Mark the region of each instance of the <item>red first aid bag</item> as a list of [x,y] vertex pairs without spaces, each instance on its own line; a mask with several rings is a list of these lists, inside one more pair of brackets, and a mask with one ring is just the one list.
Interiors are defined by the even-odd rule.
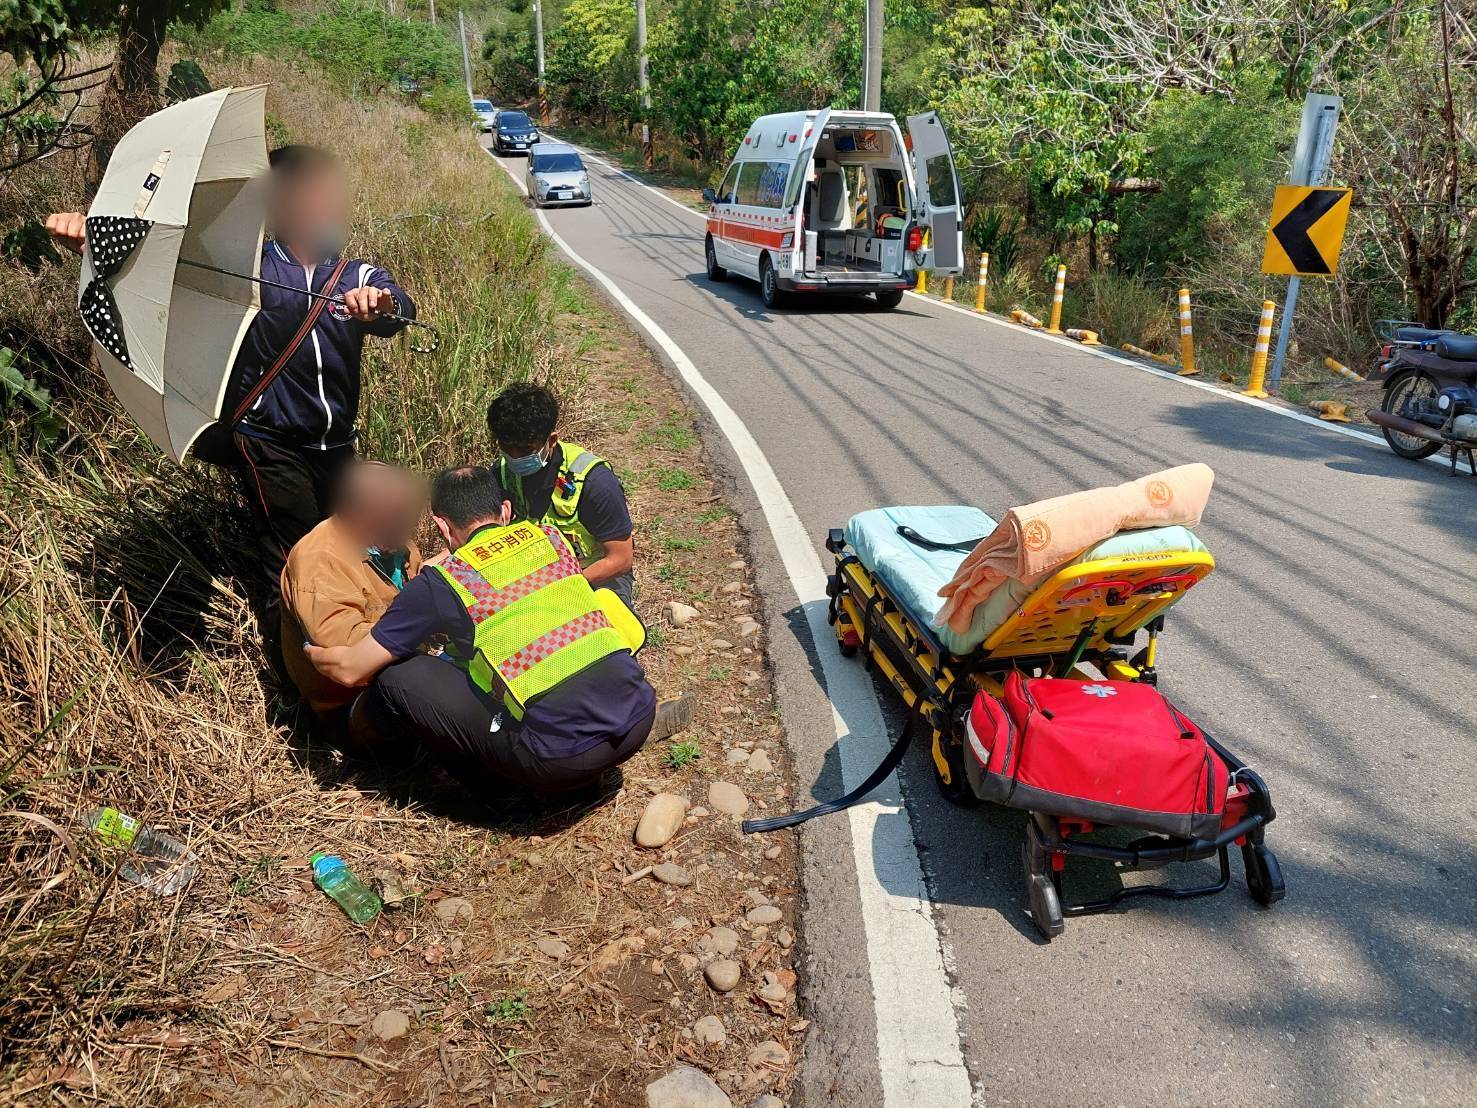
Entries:
[[967,775],[980,798],[1021,809],[1192,838],[1212,839],[1221,827],[1229,772],[1201,730],[1148,683],[1024,677],[1014,672],[1006,679],[1001,700],[981,692],[972,706],[967,729],[970,756],[966,760]]

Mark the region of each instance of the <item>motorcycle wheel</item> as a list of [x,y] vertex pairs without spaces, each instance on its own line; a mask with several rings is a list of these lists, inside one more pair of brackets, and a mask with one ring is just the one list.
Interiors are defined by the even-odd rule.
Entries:
[[[1421,371],[1409,371],[1393,380],[1385,390],[1381,410],[1389,414],[1399,415],[1404,407],[1413,400],[1434,399],[1440,390],[1434,378]],[[1400,432],[1392,428],[1382,427],[1382,433],[1393,452],[1402,457],[1416,460],[1428,457],[1443,449],[1443,444]]]

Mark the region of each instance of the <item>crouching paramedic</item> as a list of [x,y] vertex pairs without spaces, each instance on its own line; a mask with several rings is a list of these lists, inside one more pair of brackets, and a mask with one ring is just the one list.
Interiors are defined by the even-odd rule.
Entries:
[[[658,713],[655,694],[634,654],[645,636],[639,620],[613,591],[594,589],[580,571],[578,559],[557,528],[527,520],[505,525],[501,490],[491,468],[477,466],[446,470],[433,482],[432,517],[452,554],[409,581],[367,637],[351,646],[305,651],[324,676],[347,686],[369,685],[351,710],[351,734],[366,744],[419,741],[473,789],[499,776],[546,793],[580,788],[637,753],[651,732]],[[422,653],[423,643],[439,653]]]
[[496,475],[514,517],[557,527],[576,552],[583,573],[594,587],[614,590],[628,606],[632,605],[634,545],[632,520],[622,484],[605,460],[577,444],[561,441],[557,428],[560,406],[550,391],[540,385],[521,383],[509,386],[495,397],[487,412],[490,433],[500,453]]

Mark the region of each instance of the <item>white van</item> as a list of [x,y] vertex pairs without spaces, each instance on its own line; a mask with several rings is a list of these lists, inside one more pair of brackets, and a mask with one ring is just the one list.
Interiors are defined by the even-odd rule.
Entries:
[[826,109],[762,116],[753,123],[718,188],[703,190],[709,208],[705,247],[707,275],[720,282],[731,272],[758,281],[765,306],[773,307],[791,292],[873,294],[882,307],[895,307],[923,268],[945,276],[963,271],[961,204],[950,144],[936,112],[908,117],[908,139],[890,114]]

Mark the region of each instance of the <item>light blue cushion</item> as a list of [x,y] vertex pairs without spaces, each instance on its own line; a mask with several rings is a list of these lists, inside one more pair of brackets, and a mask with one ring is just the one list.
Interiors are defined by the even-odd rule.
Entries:
[[[1000,586],[975,610],[969,630],[963,634],[933,626],[933,617],[944,603],[937,590],[951,580],[968,552],[928,550],[898,535],[898,526],[906,526],[934,542],[951,543],[980,539],[993,531],[997,523],[980,509],[966,506],[908,506],[873,509],[853,516],[846,528],[846,540],[860,562],[881,580],[918,627],[949,651],[961,655],[973,651],[1019,607],[1034,589],[1013,579]],[[1181,525],[1120,532],[1079,555],[1070,564],[1111,557],[1178,551],[1205,551],[1205,547],[1193,533]]]

